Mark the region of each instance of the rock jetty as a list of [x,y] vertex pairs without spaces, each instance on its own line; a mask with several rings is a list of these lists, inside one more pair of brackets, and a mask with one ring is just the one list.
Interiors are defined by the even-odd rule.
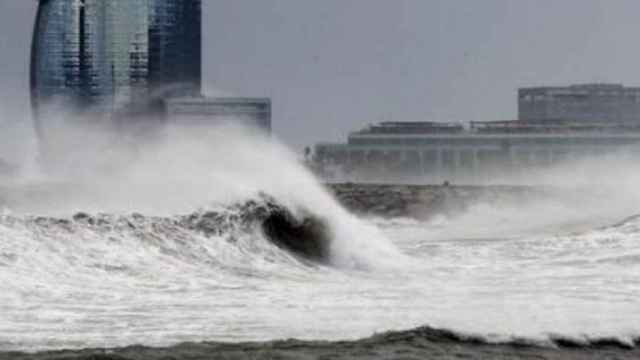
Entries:
[[364,216],[389,217],[405,217],[421,219],[426,219],[437,214],[446,214],[459,212],[474,204],[481,202],[493,204],[502,203],[512,203],[543,196],[552,196],[556,190],[550,188],[538,187],[495,185],[491,186],[452,186],[447,184],[443,185],[415,185],[342,183],[326,185],[340,203],[352,212]]

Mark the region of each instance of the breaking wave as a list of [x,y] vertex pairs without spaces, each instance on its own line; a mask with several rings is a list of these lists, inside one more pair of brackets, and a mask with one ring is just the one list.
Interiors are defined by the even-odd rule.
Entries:
[[[331,214],[320,214],[308,209],[285,206],[269,195],[259,194],[249,200],[175,216],[122,215],[77,213],[70,217],[47,217],[4,215],[0,217],[0,305],[0,351],[124,346],[134,344],[165,346],[187,341],[268,341],[287,338],[341,340],[365,338],[356,342],[385,346],[396,343],[411,346],[422,341],[517,347],[549,347],[563,349],[635,349],[639,344],[638,332],[634,332],[635,289],[601,285],[612,277],[603,271],[638,267],[640,258],[633,258],[640,234],[640,222],[638,216],[592,231],[539,239],[451,240],[435,244],[414,233],[421,240],[412,242],[406,231],[431,228],[430,224],[400,219],[375,222],[388,235],[403,238],[395,243],[412,257],[395,258],[396,267],[375,267],[367,257],[344,263],[343,247],[335,247],[341,225],[333,222]],[[490,263],[496,254],[505,255],[505,270]],[[462,255],[475,252],[476,262],[461,263]],[[546,317],[560,312],[567,322]],[[587,313],[596,306],[605,311],[600,314]],[[404,331],[385,331],[412,327],[416,329]],[[579,324],[584,324],[586,332],[577,331]],[[532,254],[538,254],[544,261],[537,261]],[[469,269],[477,269],[474,274],[465,275]],[[565,285],[574,281],[571,292]],[[381,334],[364,338],[375,331]]]
[[[0,350],[86,347],[92,345],[126,345],[131,339],[126,333],[110,334],[116,329],[147,333],[145,343],[167,344],[188,339],[193,332],[175,329],[176,334],[167,334],[148,324],[174,320],[178,327],[189,326],[179,312],[166,312],[165,306],[186,307],[191,316],[203,316],[217,306],[238,306],[232,312],[245,311],[256,300],[246,300],[256,288],[294,285],[301,281],[316,281],[319,277],[339,271],[369,271],[385,263],[369,256],[372,251],[352,252],[353,247],[341,245],[345,222],[334,222],[334,214],[319,214],[302,207],[290,207],[265,194],[257,194],[254,198],[230,205],[220,205],[183,215],[167,216],[152,216],[135,213],[129,215],[77,213],[69,217],[21,216],[6,214],[0,217],[0,303],[4,311],[0,315]],[[347,226],[360,226],[372,242],[383,238],[374,228],[347,218]],[[265,296],[273,296],[272,290],[262,290]],[[239,300],[226,298],[233,291]],[[211,331],[201,331],[202,341]],[[132,326],[134,322],[142,320],[143,326]],[[230,318],[229,323],[221,326],[234,326]]]
[[361,219],[349,213],[286,151],[252,140],[247,142],[219,134],[201,141],[173,142],[169,149],[153,148],[114,179],[90,173],[74,174],[71,185],[25,192],[3,191],[4,200],[13,211],[0,216],[0,351],[99,348],[133,345],[168,346],[178,343],[207,341],[224,342],[270,341],[282,339],[391,342],[396,341],[442,341],[562,347],[629,347],[637,344],[640,285],[636,274],[640,267],[640,220],[635,216],[607,228],[589,219],[572,218],[571,223],[590,224],[590,228],[570,231],[554,222],[567,216],[564,207],[520,204],[515,208],[476,206],[455,217],[438,217],[430,221]]
[[[307,212],[302,215],[297,215],[267,195],[261,194],[255,199],[213,210],[202,210],[187,215],[170,217],[148,216],[137,214],[122,216],[105,214],[91,215],[83,212],[77,213],[70,218],[40,217],[16,217],[8,215],[3,216],[0,221],[7,231],[17,231],[28,232],[24,238],[36,239],[40,242],[64,241],[69,244],[76,242],[74,236],[109,242],[114,245],[127,239],[134,239],[142,243],[155,243],[162,251],[197,258],[196,247],[198,238],[207,240],[236,244],[247,238],[266,240],[262,247],[266,247],[268,242],[302,260],[328,264],[331,260],[330,248],[333,235],[330,226],[325,219]],[[16,261],[18,254],[4,253],[5,267]],[[103,265],[105,267],[117,268],[113,266]],[[49,250],[57,250],[50,246]]]

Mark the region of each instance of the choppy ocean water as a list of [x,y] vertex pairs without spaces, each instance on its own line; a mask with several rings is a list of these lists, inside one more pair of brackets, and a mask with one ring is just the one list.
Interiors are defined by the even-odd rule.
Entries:
[[[633,217],[607,224],[510,226],[508,218],[491,216],[490,222],[469,221],[470,214],[454,218],[439,217],[423,222],[405,219],[358,219],[340,209],[326,217],[332,237],[328,262],[316,263],[273,243],[263,232],[258,221],[247,221],[244,209],[221,206],[215,210],[224,216],[205,230],[188,218],[202,218],[204,210],[185,216],[104,215],[48,218],[20,215],[5,215],[0,218],[0,350],[35,351],[49,349],[125,346],[135,344],[167,346],[182,342],[214,341],[221,342],[263,341],[293,338],[307,340],[352,340],[387,331],[404,330],[426,325],[481,337],[493,342],[523,337],[543,343],[556,336],[580,339],[611,337],[630,344],[640,333],[640,219]],[[471,212],[482,213],[489,210],[478,208]]]
[[[218,130],[208,135],[189,129],[182,138],[174,133],[168,144],[156,144],[134,156],[85,156],[84,151],[60,177],[16,179],[0,191],[4,209],[0,217],[0,352],[115,347],[131,345],[166,346],[184,342],[227,342],[264,341],[294,338],[304,340],[353,340],[391,331],[401,331],[426,326],[496,342],[518,339],[553,345],[553,339],[568,338],[583,341],[606,338],[630,344],[640,336],[640,228],[637,185],[634,166],[622,166],[615,170],[624,175],[612,179],[599,165],[579,171],[561,170],[559,183],[575,189],[579,173],[586,189],[564,199],[532,199],[528,202],[472,204],[459,212],[421,220],[356,217],[341,207],[287,149],[268,140]],[[288,234],[287,241],[308,241],[309,233],[294,227],[269,233],[264,227],[265,211],[241,205],[267,201],[286,211],[301,227],[310,227],[305,218],[319,219],[310,226],[322,228],[320,261],[275,241],[273,235]],[[95,157],[116,162],[106,174],[93,164]]]

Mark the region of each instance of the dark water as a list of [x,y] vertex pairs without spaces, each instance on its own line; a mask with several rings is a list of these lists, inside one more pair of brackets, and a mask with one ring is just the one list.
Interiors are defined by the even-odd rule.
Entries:
[[158,359],[344,359],[457,359],[463,358],[486,359],[637,359],[640,355],[640,339],[633,344],[623,343],[615,339],[606,338],[583,341],[559,337],[551,338],[544,344],[533,343],[526,339],[516,339],[503,343],[489,343],[480,337],[468,336],[449,331],[423,327],[408,331],[387,333],[356,341],[328,342],[287,340],[263,343],[186,343],[167,348],[152,348],[140,346],[134,346],[118,349],[100,349],[71,351],[43,352],[38,354],[12,353],[0,353],[0,359],[93,359],[113,360]]

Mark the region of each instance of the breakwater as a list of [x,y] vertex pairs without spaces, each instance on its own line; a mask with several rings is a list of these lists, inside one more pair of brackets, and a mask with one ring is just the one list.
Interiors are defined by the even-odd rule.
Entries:
[[459,212],[474,204],[482,203],[493,204],[512,204],[532,199],[558,196],[559,190],[545,187],[509,186],[498,185],[490,186],[416,185],[380,184],[365,184],[344,183],[326,185],[341,204],[351,211],[362,216],[393,217],[407,217],[421,219],[427,219],[437,214],[449,214]]

